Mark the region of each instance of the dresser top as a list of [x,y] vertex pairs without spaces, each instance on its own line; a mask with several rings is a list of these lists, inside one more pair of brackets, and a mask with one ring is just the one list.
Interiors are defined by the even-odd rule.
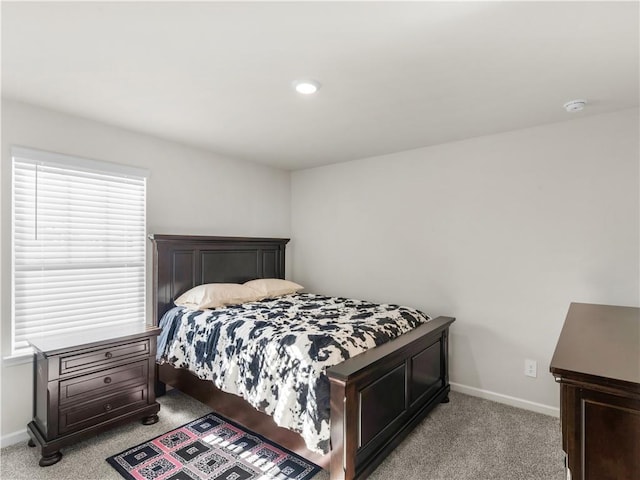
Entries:
[[157,335],[161,332],[159,328],[141,323],[137,324],[121,325],[116,325],[109,327],[94,328],[80,331],[54,335],[39,335],[35,334],[28,337],[27,339],[30,345],[36,349],[48,355],[57,354],[64,351],[93,346],[109,342],[124,341],[146,336]]
[[640,384],[640,309],[632,307],[571,303],[550,367],[552,373],[568,378],[573,373]]

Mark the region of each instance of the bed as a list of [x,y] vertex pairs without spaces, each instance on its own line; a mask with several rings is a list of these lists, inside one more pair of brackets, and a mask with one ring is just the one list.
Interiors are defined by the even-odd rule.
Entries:
[[[393,448],[439,403],[448,401],[448,331],[454,317],[437,317],[389,341],[327,369],[330,392],[330,452],[323,455],[308,448],[300,434],[278,426],[272,418],[251,405],[241,397],[221,391],[210,381],[202,380],[188,370],[165,363],[157,365],[157,394],[162,395],[167,384],[211,406],[216,411],[236,421],[329,470],[331,480],[346,480],[366,478]],[[173,299],[196,285],[210,283],[240,283],[259,278],[285,278],[285,249],[288,239],[152,235],[153,251],[153,317],[156,324],[174,306]]]

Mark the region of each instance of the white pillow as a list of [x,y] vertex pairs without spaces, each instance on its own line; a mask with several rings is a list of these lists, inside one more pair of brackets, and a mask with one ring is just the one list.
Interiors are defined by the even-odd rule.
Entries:
[[178,306],[182,306],[193,310],[212,309],[230,305],[234,305],[243,303],[256,301],[262,298],[255,290],[241,284],[225,283],[213,283],[211,284],[204,284],[196,286],[179,296],[174,302]]
[[272,298],[297,292],[303,289],[304,287],[296,283],[287,280],[272,278],[268,278],[264,279],[259,279],[248,281],[244,285],[253,289],[262,297],[259,298]]

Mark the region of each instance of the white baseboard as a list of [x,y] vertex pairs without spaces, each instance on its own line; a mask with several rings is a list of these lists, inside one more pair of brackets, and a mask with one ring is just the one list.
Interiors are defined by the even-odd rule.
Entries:
[[0,439],[0,448],[2,448],[22,442],[27,442],[29,439],[26,429],[4,435]]
[[559,417],[559,408],[548,405],[538,403],[519,398],[506,395],[490,391],[456,383],[450,381],[451,390],[477,397],[520,408],[555,417]]

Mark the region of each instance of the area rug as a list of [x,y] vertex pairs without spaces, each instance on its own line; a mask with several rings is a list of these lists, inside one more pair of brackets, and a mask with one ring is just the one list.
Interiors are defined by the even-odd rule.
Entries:
[[217,414],[210,413],[183,426],[106,459],[109,464],[119,472],[121,476],[128,480],[309,480],[321,470],[318,466],[231,421]]

